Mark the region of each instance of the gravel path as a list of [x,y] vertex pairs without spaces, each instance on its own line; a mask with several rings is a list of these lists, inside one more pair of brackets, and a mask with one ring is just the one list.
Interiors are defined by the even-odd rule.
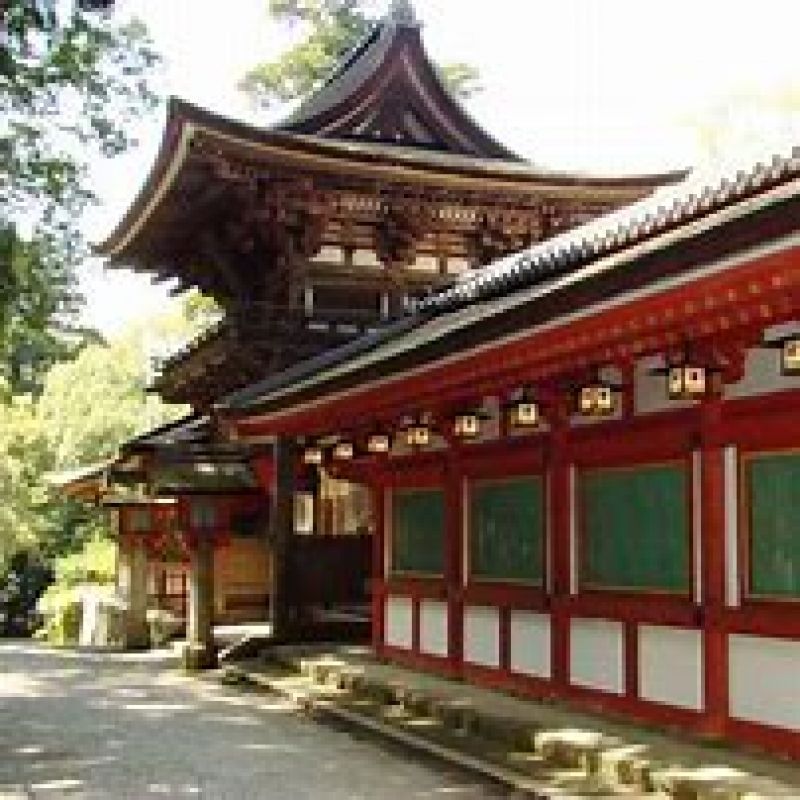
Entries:
[[210,680],[188,679],[163,655],[107,655],[54,651],[30,642],[0,641],[0,798],[106,798],[140,800],[147,798],[203,798],[245,800],[250,798],[372,800],[463,800],[506,796],[502,791],[444,767],[319,724],[299,716],[288,702],[272,697],[222,687]]

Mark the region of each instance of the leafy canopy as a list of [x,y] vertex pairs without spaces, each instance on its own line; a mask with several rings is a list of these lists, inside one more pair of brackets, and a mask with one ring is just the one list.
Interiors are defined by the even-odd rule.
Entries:
[[14,553],[25,550],[39,553],[47,559],[77,550],[86,541],[107,535],[103,515],[93,508],[64,498],[52,485],[52,473],[88,465],[113,457],[123,442],[186,413],[186,408],[164,404],[158,397],[145,391],[152,378],[151,358],[155,347],[166,341],[182,342],[195,337],[207,320],[199,303],[189,295],[180,311],[154,320],[147,320],[109,343],[86,345],[74,359],[57,364],[46,374],[40,396],[18,395],[7,403],[0,403],[0,568]]
[[[282,54],[277,60],[255,66],[244,76],[239,87],[256,102],[266,107],[305,97],[318,87],[343,55],[358,44],[368,33],[375,22],[366,9],[370,4],[364,0],[269,0],[269,11],[276,20],[299,35],[299,41]],[[472,66],[464,63],[455,63],[439,67],[445,82],[452,93],[463,100],[480,91],[478,71]]]
[[48,0],[8,0],[0,6],[0,155],[0,382],[14,391],[26,377],[25,369],[43,373],[52,362],[64,355],[65,346],[83,338],[73,327],[80,300],[75,291],[74,267],[87,252],[80,228],[81,213],[94,198],[87,177],[87,163],[97,155],[114,156],[133,144],[128,133],[135,118],[155,102],[145,78],[157,60],[140,22],[115,25],[110,14],[87,13],[81,9],[109,4],[84,0],[76,5]]

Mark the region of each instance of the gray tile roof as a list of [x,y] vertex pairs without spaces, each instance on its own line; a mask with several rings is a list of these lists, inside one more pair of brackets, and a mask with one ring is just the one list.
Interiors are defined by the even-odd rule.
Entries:
[[[224,399],[219,406],[231,409],[251,409],[269,401],[290,403],[295,392],[317,386],[321,392],[326,382],[377,363],[387,362],[402,354],[463,329],[482,324],[485,320],[558,291],[579,280],[601,260],[607,269],[617,269],[631,261],[634,246],[722,210],[800,176],[800,147],[788,154],[730,171],[723,168],[693,171],[682,183],[660,189],[642,201],[598,218],[575,229],[467,275],[457,285],[420,301],[410,317],[253,385]],[[741,213],[749,213],[746,205]]]
[[420,301],[417,308],[439,313],[487,298],[509,293],[556,275],[571,271],[591,261],[659,234],[777,184],[800,173],[800,148],[794,148],[791,154],[762,161],[731,171],[724,165],[712,168],[694,170],[683,180],[675,184],[663,186],[641,200],[466,275],[452,287]]

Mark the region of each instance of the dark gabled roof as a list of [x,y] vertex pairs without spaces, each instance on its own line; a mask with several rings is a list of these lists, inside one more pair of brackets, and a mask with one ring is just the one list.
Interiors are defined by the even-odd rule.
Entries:
[[[758,195],[800,176],[800,147],[790,155],[755,164],[746,169],[712,175],[697,171],[677,185],[658,190],[652,196],[472,273],[453,288],[434,295],[419,303],[412,316],[254,385],[223,400],[219,408],[240,411],[266,406],[281,408],[294,402],[299,396],[322,395],[328,386],[372,367],[400,359],[421,348],[444,341],[456,332],[481,329],[487,322],[529,304],[561,292],[582,281],[631,266],[643,247],[654,253],[690,236],[723,223],[758,211]],[[789,198],[772,196],[763,205]]]
[[304,380],[310,376],[323,373],[325,370],[401,337],[420,325],[423,320],[421,314],[406,317],[372,331],[346,344],[326,351],[317,356],[294,365],[288,369],[227,396],[217,405],[221,408],[244,408],[275,387],[282,388]]
[[189,444],[207,440],[210,428],[210,421],[208,417],[197,413],[192,413],[164,424],[129,440],[122,447],[122,452],[128,454],[147,450],[184,444]]
[[422,44],[420,28],[409,2],[393,2],[385,18],[378,22],[361,41],[345,55],[326,79],[279,128],[289,131],[332,138],[382,142],[471,156],[512,161],[522,160],[487,134],[466,112],[444,85],[435,66],[431,62]]

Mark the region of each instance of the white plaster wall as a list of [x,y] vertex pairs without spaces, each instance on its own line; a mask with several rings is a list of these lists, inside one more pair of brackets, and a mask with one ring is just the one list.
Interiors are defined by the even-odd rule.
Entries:
[[385,643],[390,646],[405,649],[411,649],[412,645],[413,605],[411,598],[389,596],[386,601],[385,638]]
[[699,631],[668,627],[643,625],[638,628],[639,648],[639,695],[643,699],[697,711],[702,710],[704,704],[703,691],[703,656],[702,637]]
[[570,629],[570,682],[575,685],[618,694],[624,693],[625,686],[624,665],[624,638],[623,623],[615,621],[592,619],[572,619]]
[[426,654],[444,657],[448,656],[448,608],[446,603],[439,601],[425,600],[420,603],[420,651]]
[[779,349],[756,348],[748,351],[746,357],[744,378],[740,381],[725,387],[725,398],[744,397],[783,390],[800,388],[800,377],[782,376],[780,362],[781,357]]
[[524,611],[512,611],[510,619],[510,652],[509,665],[512,672],[547,679],[551,678],[551,621],[549,615]]
[[736,446],[727,446],[724,451],[725,534],[726,594],[726,604],[731,607],[736,607],[740,605],[740,594],[738,556],[739,541],[738,518],[739,491],[738,476],[738,454]]
[[500,666],[500,614],[499,609],[492,607],[467,607],[464,612],[464,659],[467,663],[496,668]]
[[730,635],[729,640],[729,673],[730,715],[735,718],[792,730],[800,732],[800,642],[746,635]]

